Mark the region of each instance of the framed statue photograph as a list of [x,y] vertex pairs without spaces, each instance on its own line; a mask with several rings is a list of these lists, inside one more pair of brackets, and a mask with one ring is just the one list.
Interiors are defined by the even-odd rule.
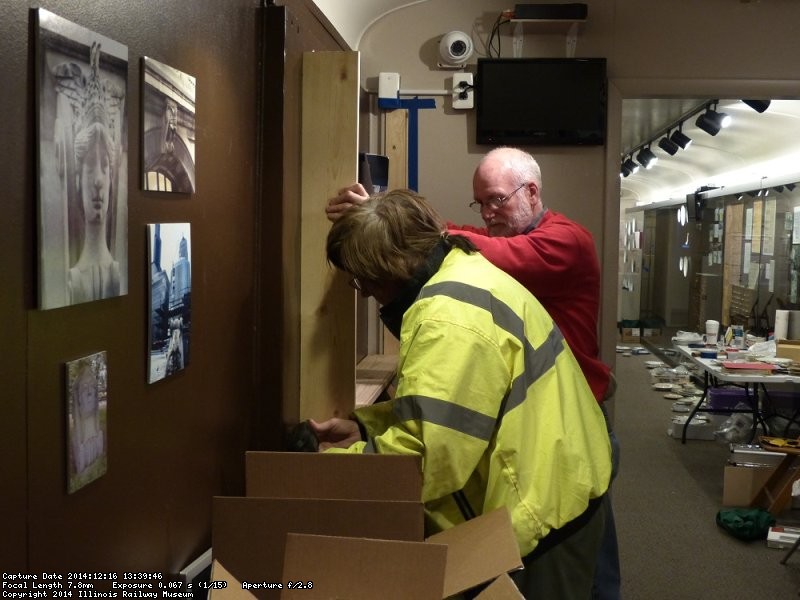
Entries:
[[34,11],[36,22],[36,87],[38,159],[39,281],[39,309],[51,309],[125,295],[128,290],[127,230],[127,94],[128,52],[126,46],[40,8]]
[[66,363],[67,433],[67,489],[69,494],[74,492],[105,474],[107,470],[107,415],[108,409],[107,386],[107,365],[106,352],[99,352],[94,354]]
[[143,174],[142,182],[143,190],[190,194],[195,192],[195,98],[196,78],[150,57],[142,57],[143,87],[143,118],[142,122]]
[[189,223],[157,223],[148,225],[150,276],[148,343],[148,383],[153,383],[180,372],[189,364],[191,323],[191,239]]

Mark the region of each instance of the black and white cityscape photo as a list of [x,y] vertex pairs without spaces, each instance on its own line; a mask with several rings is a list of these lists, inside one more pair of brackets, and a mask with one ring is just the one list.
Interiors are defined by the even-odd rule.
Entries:
[[191,320],[191,240],[189,223],[158,223],[148,225],[150,274],[148,382],[153,384],[182,370],[189,364]]

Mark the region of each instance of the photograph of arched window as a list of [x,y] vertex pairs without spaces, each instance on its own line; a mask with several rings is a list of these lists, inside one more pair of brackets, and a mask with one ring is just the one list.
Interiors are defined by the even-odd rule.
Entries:
[[36,85],[38,126],[39,188],[39,308],[49,309],[120,296],[128,292],[127,229],[127,126],[126,121],[128,54],[127,47],[42,9],[35,12],[37,21]]
[[195,78],[149,57],[144,57],[142,61],[143,67],[143,144],[144,166],[143,189],[149,191],[191,193],[195,192]]

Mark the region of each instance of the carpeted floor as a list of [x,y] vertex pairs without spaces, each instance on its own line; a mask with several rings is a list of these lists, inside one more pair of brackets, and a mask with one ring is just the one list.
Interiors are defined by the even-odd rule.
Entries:
[[[613,489],[613,501],[619,540],[624,599],[629,600],[759,599],[784,600],[800,597],[800,552],[795,553],[786,565],[779,564],[786,551],[766,547],[766,541],[741,542],[718,527],[714,519],[721,506],[724,467],[729,453],[728,445],[715,441],[688,440],[686,446],[666,433],[672,414],[672,400],[663,399],[664,392],[654,391],[645,361],[658,359],[652,355],[617,355],[616,372],[618,387],[613,409],[615,429],[621,445],[621,467]],[[786,512],[778,522],[796,525],[800,518],[800,510]]]

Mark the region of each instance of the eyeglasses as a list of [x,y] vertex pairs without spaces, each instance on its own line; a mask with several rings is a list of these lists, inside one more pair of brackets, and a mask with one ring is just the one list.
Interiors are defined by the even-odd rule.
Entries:
[[360,292],[362,291],[362,285],[360,281],[357,277],[352,277],[348,282],[351,287]]
[[487,207],[493,210],[497,210],[502,206],[515,194],[527,184],[527,181],[518,186],[515,190],[503,197],[495,198],[482,202],[475,200],[468,205],[474,211],[478,213],[482,212],[483,209]]

